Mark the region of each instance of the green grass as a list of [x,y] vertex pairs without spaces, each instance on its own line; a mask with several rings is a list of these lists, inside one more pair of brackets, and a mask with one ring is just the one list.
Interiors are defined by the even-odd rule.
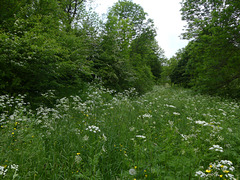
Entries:
[[[139,97],[134,96],[134,91],[126,91],[122,93],[117,93],[98,86],[89,86],[89,92],[83,96],[72,96],[68,98],[57,99],[52,108],[42,106],[31,112],[28,104],[23,103],[24,97],[18,97],[0,96],[0,135],[0,178],[7,179],[41,179],[45,180],[62,179],[94,179],[112,180],[117,179],[121,180],[146,179],[174,179],[201,179],[200,175],[196,176],[196,172],[203,175],[202,179],[231,179],[231,173],[237,180],[240,175],[240,133],[239,129],[240,119],[240,112],[239,103],[224,99],[196,94],[189,90],[160,86],[156,86],[153,91]],[[53,93],[43,95],[51,101]],[[18,168],[10,166],[16,164]]]

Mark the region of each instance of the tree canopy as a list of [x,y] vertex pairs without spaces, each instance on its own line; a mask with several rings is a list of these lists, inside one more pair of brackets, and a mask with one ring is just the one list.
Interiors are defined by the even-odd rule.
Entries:
[[[189,44],[183,53],[172,75],[175,83],[181,83],[180,77],[188,75],[187,85],[192,87],[197,90],[202,92],[206,92],[211,94],[226,95],[233,97],[239,97],[240,93],[240,45],[239,47],[240,39],[240,1],[234,0],[229,1],[211,0],[206,1],[206,0],[195,1],[191,0],[182,0],[182,19],[186,21],[187,24],[183,38],[190,40]],[[186,51],[188,55],[185,57]],[[177,76],[177,72],[181,74]],[[185,62],[184,66],[181,65]]]
[[156,33],[153,20],[147,18],[147,14],[140,5],[127,0],[118,0],[108,12],[106,21],[102,22],[97,14],[92,9],[86,9],[85,0],[2,0],[0,8],[1,13],[0,18],[0,94],[7,93],[11,94],[24,93],[35,96],[50,89],[63,89],[70,88],[79,89],[86,83],[97,77],[101,78],[105,86],[113,88],[120,91],[132,87],[136,88],[139,92],[143,93],[150,89],[160,77],[161,73],[162,61],[164,54],[163,50],[159,47],[155,38]]

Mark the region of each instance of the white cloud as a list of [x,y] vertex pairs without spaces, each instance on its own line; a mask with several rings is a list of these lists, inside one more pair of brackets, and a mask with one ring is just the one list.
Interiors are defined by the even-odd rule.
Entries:
[[[181,20],[181,16],[180,11],[181,6],[180,4],[181,0],[133,0],[133,3],[134,2],[141,5],[144,9],[144,11],[148,13],[149,17],[153,19],[154,20],[155,26],[157,29],[157,34],[158,34],[156,38],[161,48],[163,48],[165,52],[166,57],[170,58],[172,56],[177,52],[177,50],[182,48],[186,46],[188,41],[184,40],[181,40],[179,36],[180,36],[183,31],[182,30],[185,24],[186,23]],[[112,6],[118,0],[107,0],[101,1],[95,0],[94,4],[97,6],[96,11],[100,14],[107,13],[108,8]]]

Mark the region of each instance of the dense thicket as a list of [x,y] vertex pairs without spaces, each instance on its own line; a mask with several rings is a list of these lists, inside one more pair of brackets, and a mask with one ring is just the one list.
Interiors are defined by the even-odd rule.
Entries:
[[181,84],[185,86],[190,86],[198,90],[212,94],[224,95],[228,95],[232,97],[240,97],[240,17],[240,1],[236,0],[228,0],[224,1],[220,0],[202,0],[198,1],[186,0],[182,0],[182,9],[181,9],[183,20],[187,21],[186,31],[183,35],[183,37],[190,40],[189,45],[182,51],[180,59],[174,70],[172,72],[170,77],[174,83]]
[[92,80],[96,76],[101,78],[105,86],[119,90],[123,90],[127,88],[134,87],[141,93],[145,92],[150,89],[156,80],[160,78],[161,70],[161,61],[164,57],[163,52],[155,40],[156,33],[152,19],[147,19],[147,15],[141,6],[126,0],[120,0],[109,10],[107,18],[103,23],[95,12],[90,9],[86,8],[86,1],[80,0],[2,0],[0,8],[1,13],[0,20],[0,94],[7,93],[13,94],[20,93],[26,93],[35,96],[50,89],[80,88],[83,84]]

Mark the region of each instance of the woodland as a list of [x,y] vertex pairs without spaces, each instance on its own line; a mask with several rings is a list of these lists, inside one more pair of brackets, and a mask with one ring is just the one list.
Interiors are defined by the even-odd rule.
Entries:
[[236,0],[202,0],[197,2],[192,0],[182,0],[182,19],[188,23],[181,37],[190,41],[185,48],[179,50],[172,58],[168,59],[164,56],[164,51],[158,44],[156,40],[156,30],[153,20],[149,18],[142,7],[130,0],[120,0],[109,9],[105,18],[101,18],[93,9],[87,7],[87,1],[83,0],[1,0],[0,12],[0,93],[13,95],[22,94],[28,94],[29,99],[36,98],[41,94],[49,90],[55,90],[60,94],[70,93],[84,88],[86,84],[97,79],[101,81],[105,87],[116,90],[120,92],[130,88],[135,88],[141,95],[152,89],[154,85],[161,83],[167,83],[193,89],[199,92],[235,98],[240,98],[240,2]]
[[164,52],[156,40],[156,27],[142,7],[130,0],[120,0],[109,9],[104,19],[88,6],[89,1],[81,0],[0,0],[0,146],[0,179],[47,180],[79,179],[84,180],[191,180],[221,179],[232,180],[240,179],[240,103],[240,0],[182,0],[182,19],[187,22],[182,38],[189,40],[188,45],[169,59],[165,57]]

